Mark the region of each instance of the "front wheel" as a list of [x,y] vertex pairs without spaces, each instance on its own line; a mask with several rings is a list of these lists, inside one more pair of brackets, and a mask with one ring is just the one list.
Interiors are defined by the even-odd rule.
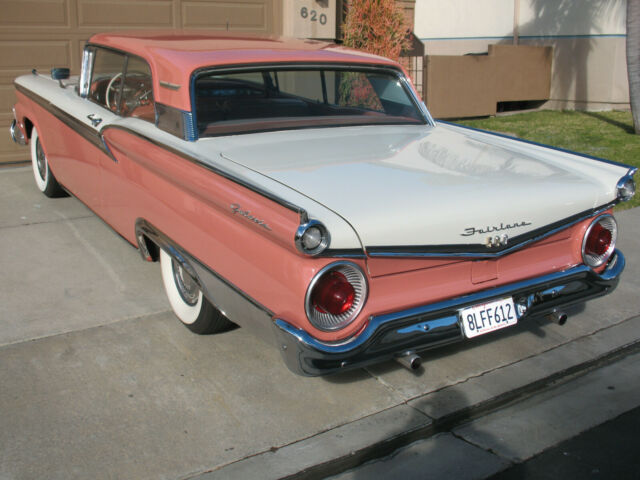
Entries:
[[197,334],[206,334],[215,333],[227,330],[233,325],[222,313],[205,298],[197,283],[181,265],[161,248],[160,259],[163,282],[168,299],[175,314],[188,329]]
[[34,126],[30,141],[30,145],[32,164],[35,182],[39,190],[47,197],[56,197],[65,196],[65,193],[59,184],[51,171],[39,137],[37,129]]

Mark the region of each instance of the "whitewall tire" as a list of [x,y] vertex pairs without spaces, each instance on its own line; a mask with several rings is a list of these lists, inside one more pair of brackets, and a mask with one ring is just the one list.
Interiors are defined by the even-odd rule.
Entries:
[[48,197],[55,197],[64,196],[65,193],[57,181],[50,169],[37,129],[34,127],[32,131],[30,142],[30,147],[34,179],[38,189]]
[[166,293],[173,311],[180,321],[188,328],[195,333],[202,334],[214,333],[227,330],[233,325],[216,307],[211,304],[203,294],[195,280],[167,253],[160,249],[160,261],[163,281]]

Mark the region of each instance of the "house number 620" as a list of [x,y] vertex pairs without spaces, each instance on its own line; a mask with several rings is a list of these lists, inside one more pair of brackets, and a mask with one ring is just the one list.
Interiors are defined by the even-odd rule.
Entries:
[[302,7],[300,13],[301,17],[304,19],[308,19],[312,22],[318,22],[322,25],[325,25],[327,22],[327,16],[322,13],[318,15],[318,12],[315,10],[310,10],[306,7]]

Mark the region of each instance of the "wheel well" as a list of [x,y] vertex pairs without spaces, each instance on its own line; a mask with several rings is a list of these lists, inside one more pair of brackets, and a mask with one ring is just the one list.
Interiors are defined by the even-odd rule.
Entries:
[[160,248],[158,245],[145,235],[138,235],[138,247],[144,259],[148,261],[155,262],[159,261],[160,255]]
[[33,128],[33,124],[28,117],[24,119],[24,124],[27,137],[28,138],[30,139],[31,137],[32,132]]

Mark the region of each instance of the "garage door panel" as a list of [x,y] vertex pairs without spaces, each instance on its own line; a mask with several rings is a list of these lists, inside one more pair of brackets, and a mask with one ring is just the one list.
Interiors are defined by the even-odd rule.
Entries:
[[200,28],[205,27],[226,30],[228,21],[228,30],[238,30],[264,32],[270,31],[268,8],[269,4],[264,2],[240,1],[228,1],[208,2],[187,1],[182,4],[183,27],[188,28]]
[[215,30],[225,30],[229,21],[229,30],[263,33],[281,33],[282,0],[0,0],[0,164],[29,159],[28,149],[14,145],[7,134],[12,117],[11,108],[15,102],[13,82],[16,77],[30,72],[34,68],[43,73],[48,73],[51,67],[70,67],[72,75],[78,75],[80,68],[82,49],[91,35],[98,32],[139,28],[193,28]]
[[169,28],[173,26],[173,5],[171,1],[165,1],[101,0],[97,1],[85,0],[78,0],[78,27],[104,27],[112,29],[116,26],[139,27],[165,27]]
[[64,66],[70,64],[71,54],[71,41],[54,41],[41,40],[37,41],[0,41],[0,65],[2,65],[3,75],[14,73],[19,74],[23,73],[25,70],[29,71],[33,68],[45,69],[55,66]]
[[16,1],[2,1],[2,13],[0,16],[0,26],[10,28],[33,28],[52,27],[56,26],[61,27],[70,27],[68,0],[42,0],[38,1],[22,0]]

